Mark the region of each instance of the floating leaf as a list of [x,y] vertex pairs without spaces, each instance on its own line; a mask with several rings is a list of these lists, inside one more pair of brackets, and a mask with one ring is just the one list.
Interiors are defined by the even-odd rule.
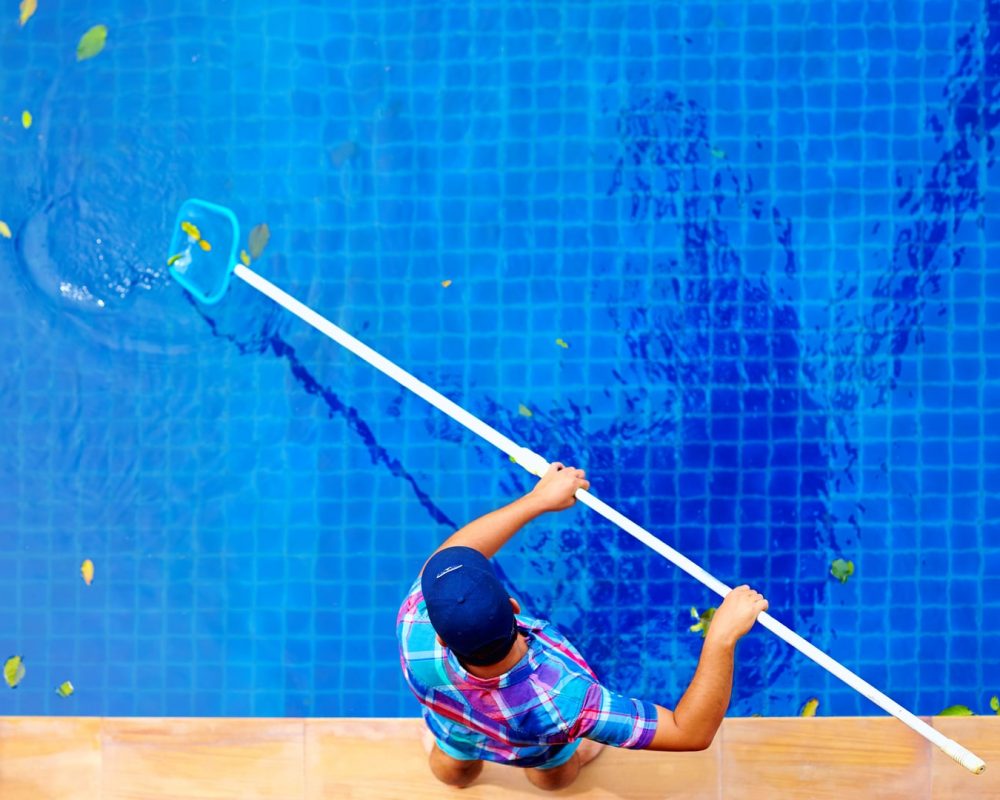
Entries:
[[170,256],[167,262],[167,266],[171,266],[183,257],[185,253],[178,253]]
[[801,710],[799,715],[802,717],[815,717],[819,704],[819,700],[816,698],[811,698],[806,701]]
[[249,251],[250,255],[254,260],[258,259],[269,242],[270,235],[269,226],[265,223],[261,223],[253,228],[250,232],[249,237]]
[[996,714],[1000,715],[1000,699],[997,695],[990,698],[990,707]]
[[695,607],[691,607],[690,610],[691,617],[698,621],[689,627],[689,632],[701,632],[703,638],[705,637],[709,629],[712,620],[717,609],[714,607],[710,607],[700,614],[698,612]]
[[336,167],[340,167],[347,161],[354,157],[357,153],[358,148],[355,142],[351,141],[345,141],[332,150],[330,154],[332,162]]
[[568,349],[569,345],[561,338],[557,338],[555,341],[556,344],[561,347],[565,349]]
[[240,260],[244,266],[249,266],[251,262],[250,256],[245,250],[241,250],[240,255]]
[[5,662],[3,670],[4,676],[8,686],[15,689],[24,677],[25,673],[25,669],[22,657],[16,655],[11,657]]
[[452,280],[448,279],[447,280],[443,280],[441,283],[442,287],[446,288],[450,286],[452,284]]
[[520,414],[526,417],[530,417],[534,415],[531,410],[523,404],[519,404],[518,410]]
[[181,221],[181,228],[192,240],[197,241],[201,239],[201,234],[199,229],[193,224],[187,221]]
[[726,153],[724,150],[717,148],[711,148],[710,152],[713,157],[717,159],[722,159],[726,158]]
[[205,239],[201,239],[198,243],[200,247],[203,251],[207,252],[211,250],[211,246],[209,242]]
[[77,46],[76,53],[77,61],[82,61],[93,57],[99,54],[104,48],[106,41],[108,30],[106,26],[102,25],[96,25],[89,29],[81,38]]
[[22,111],[21,120],[23,128],[27,130],[31,127],[33,119],[32,114],[27,110]]
[[70,681],[65,681],[56,688],[56,693],[64,698],[68,697],[74,693],[74,687]]
[[19,7],[20,13],[19,24],[23,27],[26,23],[37,10],[37,0],[21,0]]
[[974,714],[967,706],[961,705],[954,705],[946,708],[937,714],[937,716],[960,716],[958,717],[974,716]]
[[7,224],[7,223],[0,219],[0,236],[5,238],[10,239],[12,235],[11,230]]
[[842,584],[846,582],[850,576],[854,574],[854,566],[853,561],[846,561],[842,559],[838,559],[832,562],[831,571],[831,575],[839,580]]
[[94,577],[94,564],[89,558],[81,564],[81,575],[87,586],[91,585]]

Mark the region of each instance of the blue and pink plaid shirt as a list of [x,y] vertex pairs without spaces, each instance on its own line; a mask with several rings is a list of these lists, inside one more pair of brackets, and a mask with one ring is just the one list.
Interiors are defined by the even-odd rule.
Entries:
[[527,767],[547,763],[567,744],[583,737],[619,747],[643,749],[652,741],[658,720],[655,705],[616,694],[606,689],[574,646],[547,622],[522,615],[516,617],[520,632],[526,637],[528,652],[509,672],[489,680],[468,674],[448,647],[442,647],[429,620],[418,577],[398,612],[397,629],[401,662],[407,683],[423,706],[423,718],[438,740],[470,757]]

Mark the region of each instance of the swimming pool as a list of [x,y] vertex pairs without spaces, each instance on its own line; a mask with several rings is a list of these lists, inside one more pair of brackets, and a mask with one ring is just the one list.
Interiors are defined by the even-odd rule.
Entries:
[[[772,613],[919,715],[959,702],[986,714],[1000,664],[1000,449],[1000,298],[994,158],[1000,7],[996,2],[782,3],[351,3],[330,11],[318,2],[116,2],[101,6],[47,2],[23,28],[9,20],[0,31],[0,215],[14,235],[1,241],[0,408],[7,437],[0,449],[0,646],[24,656],[27,672],[17,692],[0,692],[2,714],[410,716],[418,711],[401,678],[392,627],[397,607],[423,560],[454,528],[529,488],[525,474],[423,403],[240,286],[219,307],[197,308],[166,275],[165,256],[174,212],[186,196],[206,197],[234,208],[245,229],[266,221],[273,236],[256,269],[460,404],[542,455],[586,467],[595,493],[728,582],[750,582],[770,597]],[[716,604],[707,591],[618,531],[578,508],[524,530],[498,559],[522,605],[565,630],[611,687],[672,706],[690,679],[700,645],[689,611]],[[874,707],[760,630],[741,643],[731,714],[793,715],[812,696],[824,714],[875,714]],[[110,29],[105,51],[81,63],[73,57],[80,34],[99,22]],[[834,558],[852,559],[857,571],[842,585],[828,573]],[[91,587],[78,574],[84,558],[96,564]],[[77,688],[69,699],[53,693],[64,679]]]

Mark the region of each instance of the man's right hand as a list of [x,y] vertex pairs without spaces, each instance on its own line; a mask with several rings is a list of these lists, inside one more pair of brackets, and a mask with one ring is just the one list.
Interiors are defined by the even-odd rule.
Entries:
[[571,467],[566,467],[560,462],[553,462],[532,490],[527,495],[542,512],[566,510],[576,503],[575,492],[579,489],[589,490],[590,484],[586,479],[586,474],[584,470]]
[[745,585],[733,589],[722,602],[712,618],[706,638],[731,646],[751,629],[759,614],[768,609],[768,601],[758,592]]

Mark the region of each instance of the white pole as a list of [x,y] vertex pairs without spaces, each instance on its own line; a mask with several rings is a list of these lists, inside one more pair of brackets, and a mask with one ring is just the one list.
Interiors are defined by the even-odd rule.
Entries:
[[[517,444],[373,350],[247,267],[237,263],[233,272],[248,284],[427,401],[511,457],[532,474],[540,477],[548,467],[548,462],[543,457]],[[765,612],[757,617],[760,624],[940,748],[949,756],[971,772],[979,774],[985,770],[985,762],[955,741],[951,740],[817,648],[785,625]],[[725,597],[731,589],[702,568],[590,493],[581,489],[575,495],[577,499],[670,561],[719,595]]]

